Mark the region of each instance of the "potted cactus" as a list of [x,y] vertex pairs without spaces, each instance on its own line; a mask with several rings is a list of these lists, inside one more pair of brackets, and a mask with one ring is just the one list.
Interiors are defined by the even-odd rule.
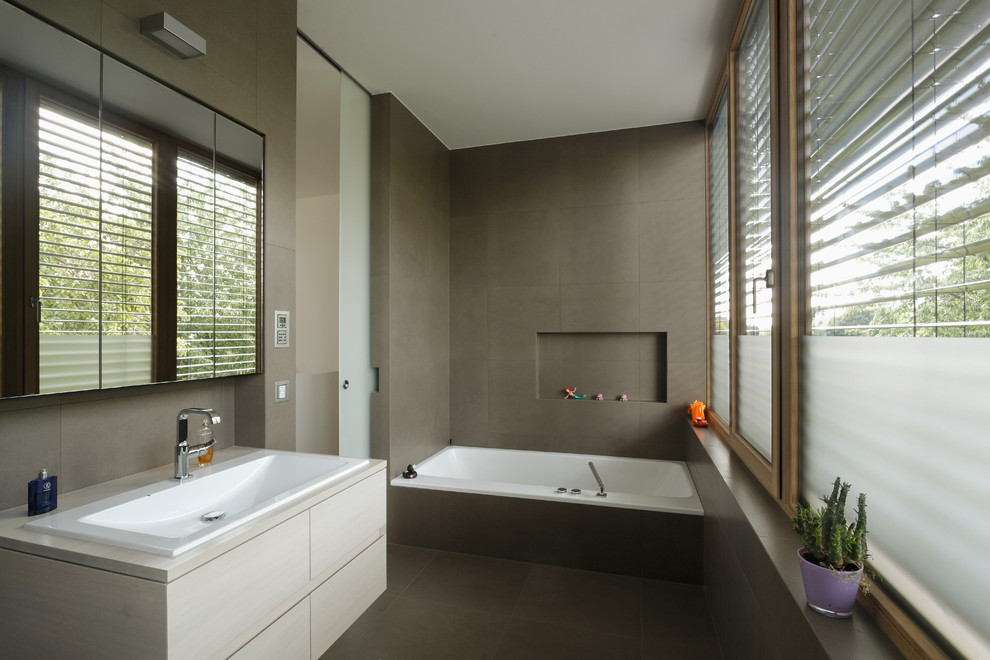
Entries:
[[850,486],[836,477],[830,496],[821,498],[825,505],[820,510],[799,502],[793,524],[804,545],[798,552],[808,604],[816,611],[833,618],[846,618],[851,616],[856,597],[862,578],[864,562],[867,557],[866,501],[865,494],[859,494],[855,521],[847,525],[845,517],[845,503]]

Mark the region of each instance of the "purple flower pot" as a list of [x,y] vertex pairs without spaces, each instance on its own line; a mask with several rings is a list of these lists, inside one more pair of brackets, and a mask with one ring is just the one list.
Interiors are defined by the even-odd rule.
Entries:
[[852,614],[863,573],[863,566],[859,563],[857,571],[838,571],[820,566],[810,559],[810,554],[804,547],[797,551],[808,604],[814,610],[824,615],[835,618],[849,618]]

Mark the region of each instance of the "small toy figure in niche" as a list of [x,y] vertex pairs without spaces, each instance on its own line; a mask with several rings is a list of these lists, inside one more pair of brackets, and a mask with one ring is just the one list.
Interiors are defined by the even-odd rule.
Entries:
[[604,399],[603,393],[598,393],[595,398],[596,401],[603,401]]
[[576,392],[576,388],[570,387],[564,389],[564,399],[582,399],[586,397],[583,395],[578,395]]
[[619,401],[623,402],[627,402],[628,400],[628,398],[626,394],[621,394],[618,398]]

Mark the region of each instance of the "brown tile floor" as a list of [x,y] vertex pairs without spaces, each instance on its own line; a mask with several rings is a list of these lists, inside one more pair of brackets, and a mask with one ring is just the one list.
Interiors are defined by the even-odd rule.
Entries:
[[668,659],[722,659],[702,587],[395,545],[388,545],[388,589],[321,659],[326,660],[451,660],[488,659],[495,660]]

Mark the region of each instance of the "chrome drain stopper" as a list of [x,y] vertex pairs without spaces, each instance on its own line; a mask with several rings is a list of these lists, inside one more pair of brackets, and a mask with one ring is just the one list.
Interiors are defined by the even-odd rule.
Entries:
[[201,520],[208,522],[213,522],[221,519],[225,517],[226,512],[217,510],[219,511],[212,511],[202,515]]

